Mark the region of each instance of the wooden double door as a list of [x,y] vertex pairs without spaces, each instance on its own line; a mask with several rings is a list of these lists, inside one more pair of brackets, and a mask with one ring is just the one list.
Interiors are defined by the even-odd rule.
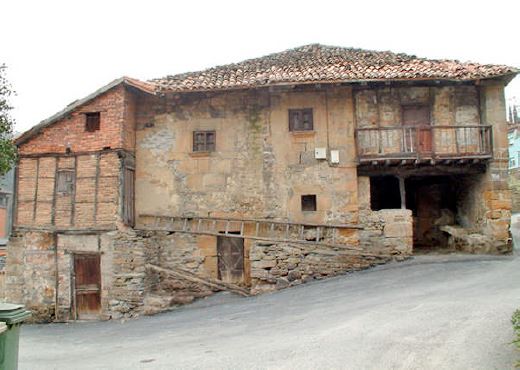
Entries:
[[81,320],[98,319],[101,312],[101,279],[100,254],[90,253],[88,254],[74,254],[73,261],[74,268],[73,273],[74,301],[74,305],[73,310],[75,318]]

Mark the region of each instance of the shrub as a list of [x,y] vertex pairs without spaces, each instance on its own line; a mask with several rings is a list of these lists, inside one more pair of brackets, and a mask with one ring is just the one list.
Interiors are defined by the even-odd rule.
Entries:
[[[520,309],[514,312],[511,320],[516,334],[516,337],[513,342],[517,347],[520,351]],[[520,367],[520,360],[516,363],[516,367]]]

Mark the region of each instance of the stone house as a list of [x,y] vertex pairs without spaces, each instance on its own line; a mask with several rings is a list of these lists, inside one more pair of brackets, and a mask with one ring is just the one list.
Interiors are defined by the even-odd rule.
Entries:
[[129,78],[118,79],[32,128],[17,139],[20,156],[16,174],[15,226],[8,248],[6,292],[8,300],[27,304],[38,320],[109,319],[155,312],[225,289],[245,295],[282,288],[410,256],[418,249],[441,246],[479,252],[502,253],[512,250],[509,232],[511,201],[507,182],[508,150],[503,89],[519,71],[507,66],[424,59],[401,54],[317,45],[309,45],[243,62],[144,82]]

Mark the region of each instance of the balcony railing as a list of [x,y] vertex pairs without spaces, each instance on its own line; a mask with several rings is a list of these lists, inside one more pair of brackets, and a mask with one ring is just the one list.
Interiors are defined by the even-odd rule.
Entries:
[[356,138],[358,155],[360,162],[394,159],[466,159],[470,158],[479,159],[492,158],[492,127],[487,125],[441,126],[423,125],[425,126],[403,126],[360,128],[356,129]]

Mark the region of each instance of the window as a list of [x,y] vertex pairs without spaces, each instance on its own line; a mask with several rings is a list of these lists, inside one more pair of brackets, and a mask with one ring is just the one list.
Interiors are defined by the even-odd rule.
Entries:
[[306,108],[304,109],[289,109],[289,131],[313,131],[313,108]]
[[193,131],[193,152],[211,152],[215,151],[216,134],[215,131]]
[[301,207],[302,211],[317,211],[316,195],[302,195],[301,198]]
[[87,113],[85,114],[86,118],[86,123],[85,130],[88,132],[93,132],[99,130],[100,130],[100,112],[93,112],[91,113]]
[[512,168],[516,167],[516,163],[515,158],[511,158],[510,160],[510,164],[509,167]]
[[74,172],[69,170],[60,170],[57,174],[57,192],[62,194],[65,195],[71,194],[74,188]]
[[4,193],[0,193],[0,208],[7,208],[8,202],[8,194]]

